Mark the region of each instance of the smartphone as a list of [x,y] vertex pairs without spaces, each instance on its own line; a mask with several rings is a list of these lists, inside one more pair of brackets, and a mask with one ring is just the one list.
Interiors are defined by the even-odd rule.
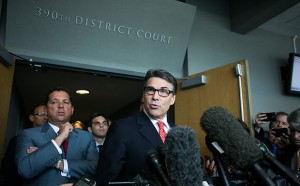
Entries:
[[266,116],[267,118],[261,121],[276,121],[276,113],[274,112],[270,112],[268,113],[263,113],[267,115]]
[[274,129],[271,130],[275,131],[275,133],[274,135],[277,137],[281,137],[284,133],[287,137],[289,135],[288,128],[278,128]]
[[96,186],[96,181],[93,180],[85,176],[83,176],[73,185],[76,186]]

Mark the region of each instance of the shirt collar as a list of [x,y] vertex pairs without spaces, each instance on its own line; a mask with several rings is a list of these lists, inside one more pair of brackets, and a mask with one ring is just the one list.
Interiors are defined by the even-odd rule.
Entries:
[[59,131],[59,127],[57,127],[57,126],[52,124],[49,122],[48,122],[51,127],[55,132],[56,133],[60,132]]
[[[144,113],[146,114],[153,124],[156,124],[158,120],[154,119],[149,115],[148,114],[144,109]],[[167,115],[160,121],[162,121],[166,124],[165,125],[167,124],[168,127],[167,116]]]

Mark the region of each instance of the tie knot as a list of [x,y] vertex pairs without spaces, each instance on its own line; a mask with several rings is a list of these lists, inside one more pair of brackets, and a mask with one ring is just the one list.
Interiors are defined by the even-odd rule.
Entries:
[[159,127],[163,127],[164,126],[164,122],[160,120],[158,120],[158,125]]

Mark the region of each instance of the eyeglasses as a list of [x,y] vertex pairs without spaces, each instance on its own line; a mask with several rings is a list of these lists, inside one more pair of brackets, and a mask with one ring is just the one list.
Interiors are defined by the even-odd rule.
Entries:
[[101,122],[103,123],[99,122],[92,122],[92,125],[98,126],[102,125],[103,126],[108,126],[108,122],[106,121]]
[[36,113],[31,115],[35,116],[44,117],[48,115],[44,113]]
[[154,95],[157,90],[159,96],[164,97],[168,97],[170,93],[174,93],[174,91],[169,90],[165,88],[157,89],[154,88],[154,87],[146,86],[148,87],[144,87],[144,92],[149,95]]

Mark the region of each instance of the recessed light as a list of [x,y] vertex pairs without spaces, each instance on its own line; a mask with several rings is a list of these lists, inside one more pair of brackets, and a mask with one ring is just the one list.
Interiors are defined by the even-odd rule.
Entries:
[[87,90],[77,90],[76,93],[81,95],[88,94],[89,94],[89,91]]

